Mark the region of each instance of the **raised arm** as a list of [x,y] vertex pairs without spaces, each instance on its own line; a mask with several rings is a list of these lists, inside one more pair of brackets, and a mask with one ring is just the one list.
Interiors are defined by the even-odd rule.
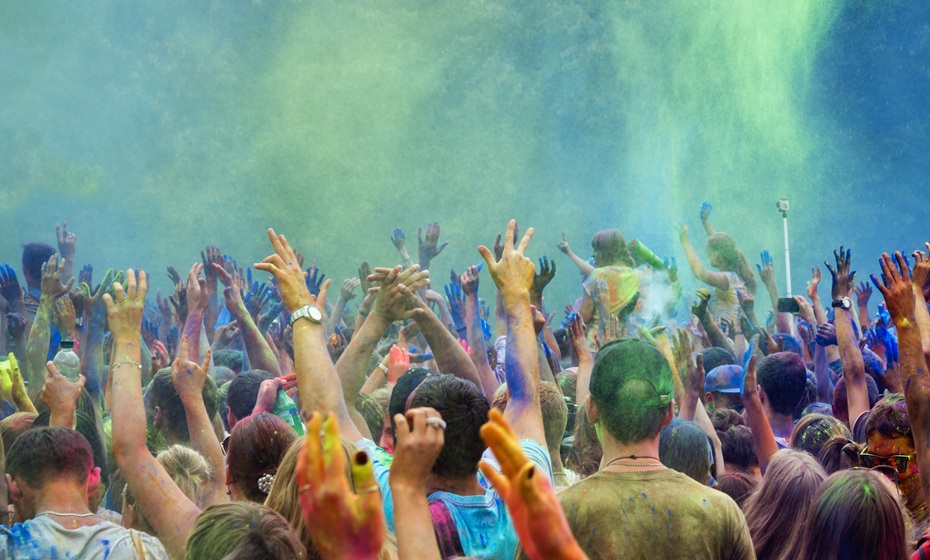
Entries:
[[203,388],[206,380],[211,354],[210,350],[206,351],[203,363],[199,364],[189,359],[189,340],[184,336],[180,343],[177,357],[171,365],[172,381],[184,408],[187,421],[191,448],[203,456],[210,468],[210,476],[200,488],[200,507],[205,508],[216,503],[227,503],[229,499],[226,493],[225,476],[226,467],[223,451],[205,407],[203,399]]
[[915,262],[912,280],[912,285],[914,292],[916,305],[915,310],[915,316],[920,335],[921,348],[926,359],[930,362],[930,313],[927,306],[924,289],[930,281],[930,246],[930,241],[926,245],[929,254],[925,254],[920,251],[915,251],[913,255]]
[[775,278],[775,272],[774,259],[766,249],[760,254],[761,264],[756,264],[758,273],[769,295],[772,308],[776,318],[776,332],[783,333],[793,334],[791,316],[789,313],[779,312],[778,307],[779,294]]
[[73,266],[76,247],[76,235],[72,232],[68,230],[68,222],[63,222],[62,226],[56,225],[56,237],[60,258],[64,260],[64,265],[62,273],[62,278],[69,278],[73,276]]
[[514,247],[513,234],[516,228],[516,220],[510,220],[504,239],[504,248],[500,260],[496,261],[488,248],[481,246],[477,249],[485,261],[492,278],[501,292],[507,325],[506,379],[511,399],[504,412],[504,416],[519,439],[532,439],[545,446],[545,439],[538,391],[539,375],[533,321],[530,308],[529,294],[536,268],[532,261],[523,255],[534,233],[533,228],[529,228],[518,246]]
[[425,236],[424,238],[422,230],[418,228],[418,239],[419,243],[418,247],[419,265],[420,270],[424,271],[428,270],[432,260],[440,254],[448,245],[448,241],[439,244],[440,230],[440,224],[436,222],[428,224]]
[[361,281],[357,278],[351,278],[343,280],[342,288],[338,299],[326,324],[326,335],[328,336],[334,333],[341,320],[346,308],[348,302],[356,297],[355,291],[359,286]]
[[341,385],[343,401],[353,422],[363,435],[367,430],[367,425],[361,416],[355,409],[355,403],[364,384],[370,358],[378,342],[391,323],[405,318],[405,298],[398,288],[402,284],[416,291],[428,284],[428,271],[419,272],[419,266],[416,265],[402,271],[399,266],[392,269],[376,269],[376,275],[380,283],[378,287],[371,288],[376,294],[374,309],[346,348],[336,365],[336,369]]
[[406,247],[406,242],[405,235],[402,229],[396,226],[393,230],[393,234],[391,238],[392,244],[394,245],[402,259],[402,265],[404,269],[410,268],[413,264],[412,260]]
[[771,458],[778,450],[776,440],[767,417],[762,406],[758,391],[756,376],[756,367],[757,355],[752,355],[747,365],[742,388],[742,397],[747,423],[751,430],[753,443],[763,475]]
[[114,420],[112,430],[112,450],[124,480],[159,538],[172,558],[184,558],[186,540],[199,514],[199,509],[178,487],[146,447],[146,421],[142,396],[140,334],[145,295],[147,291],[146,273],[140,271],[137,285],[135,273],[131,269],[126,272],[127,284],[125,289],[118,283],[113,284],[114,296],[104,295],[113,343],[113,359],[110,370],[112,380],[112,413]]
[[224,295],[226,307],[236,321],[244,341],[250,364],[254,368],[265,370],[277,376],[281,375],[280,367],[269,344],[258,328],[243,301],[240,290],[234,285],[232,276],[221,266],[213,266],[221,283],[225,286]]
[[[872,275],[871,280],[882,294],[898,334],[900,357],[900,371],[905,389],[904,394],[916,449],[919,475],[925,502],[930,504],[930,375],[920,341],[921,335],[916,316],[918,304],[906,259],[897,251],[893,259],[886,253],[881,257],[882,282]],[[926,274],[922,271],[919,276]]]
[[[834,320],[838,347],[843,368],[843,376],[846,382],[849,420],[850,424],[854,423],[859,416],[870,409],[864,362],[853,330],[851,309],[836,306]],[[834,251],[836,269],[826,264],[833,278],[832,297],[834,301],[846,298],[850,295],[855,284],[855,272],[850,272],[850,260],[851,252],[841,247],[839,251]]]
[[499,385],[495,374],[488,361],[488,351],[484,335],[478,295],[479,279],[479,267],[471,266],[461,277],[461,289],[465,296],[465,313],[468,353],[479,375],[485,395],[491,395],[492,399]]
[[566,233],[562,231],[562,241],[557,246],[558,249],[571,259],[573,263],[577,266],[582,273],[586,276],[593,272],[595,268],[594,266],[574,253],[571,249],[567,239]]
[[689,239],[689,235],[687,226],[683,224],[679,226],[679,238],[686,256],[690,268],[696,278],[702,282],[718,289],[725,290],[729,289],[729,279],[725,273],[707,270],[693,248]]
[[59,298],[68,292],[74,281],[73,277],[63,280],[64,259],[59,259],[58,255],[53,255],[48,262],[42,265],[41,294],[38,308],[29,338],[27,349],[27,363],[26,371],[28,384],[33,394],[37,394],[43,384],[45,371],[44,365],[48,354],[50,338],[50,326],[55,303]]
[[81,354],[81,373],[87,378],[86,389],[96,404],[101,405],[102,383],[102,375],[104,364],[104,355],[103,346],[107,325],[107,309],[102,300],[104,294],[110,290],[115,278],[117,282],[122,280],[122,272],[115,276],[113,269],[109,269],[95,292],[91,293],[90,277],[89,272],[81,287],[84,301]]
[[716,231],[709,222],[709,218],[713,207],[711,203],[707,201],[704,201],[701,206],[700,213],[700,218],[703,226],[708,237],[715,235]]
[[322,285],[318,296],[311,295],[305,283],[305,273],[300,267],[296,255],[283,235],[277,235],[273,229],[268,229],[268,236],[275,252],[253,267],[274,274],[283,302],[292,316],[299,310],[307,316],[298,319],[292,324],[296,374],[303,418],[308,419],[314,411],[334,413],[342,427],[344,435],[354,442],[363,438],[350,418],[337,372],[325,344],[324,314],[326,295],[331,282],[327,280]]

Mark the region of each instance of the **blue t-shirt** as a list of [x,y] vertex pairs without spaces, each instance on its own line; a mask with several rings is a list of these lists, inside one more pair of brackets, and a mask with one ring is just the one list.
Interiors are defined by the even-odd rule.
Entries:
[[[427,497],[429,502],[440,501],[444,503],[455,523],[465,556],[493,559],[510,560],[514,557],[519,541],[505,504],[491,485],[479,472],[477,476],[481,485],[488,489],[484,495],[462,496],[446,492],[434,492]],[[355,443],[357,447],[366,451],[371,459],[375,476],[382,493],[382,502],[388,529],[395,534],[393,504],[389,483],[389,473],[392,457],[370,440],[364,439]],[[548,450],[538,442],[531,440],[520,440],[520,445],[526,455],[548,478],[553,485],[551,462]],[[482,459],[501,471],[499,464],[489,448],[483,454]]]

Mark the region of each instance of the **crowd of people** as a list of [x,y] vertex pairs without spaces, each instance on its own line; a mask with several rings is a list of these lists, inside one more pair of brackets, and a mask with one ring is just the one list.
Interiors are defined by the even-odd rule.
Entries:
[[[881,274],[857,285],[850,250],[840,247],[829,260],[829,300],[820,300],[822,270],[814,266],[805,296],[779,298],[773,258],[764,252],[755,272],[732,237],[713,228],[707,202],[699,213],[707,237],[702,258],[683,225],[678,231],[688,270],[609,229],[592,238],[593,259],[575,255],[564,233],[558,248],[580,273],[580,283],[560,323],[543,293],[556,273],[556,260],[526,258],[534,232],[511,221],[492,247],[477,247],[483,262],[438,283],[434,261],[443,251],[438,223],[419,231],[415,263],[400,228],[392,236],[400,264],[375,268],[363,261],[356,276],[334,285],[283,236],[269,229],[270,256],[246,269],[213,245],[185,275],[169,267],[173,294],[150,293],[146,271],[109,269],[96,285],[90,265],[75,272],[76,236],[65,224],[57,228],[57,245],[24,243],[21,269],[0,265],[0,457],[4,462],[7,519],[0,526],[0,559],[60,558],[414,560],[465,558],[577,560],[587,558],[924,559],[930,552],[930,372],[930,250],[881,255]],[[494,283],[497,300],[489,304],[478,295],[482,273]],[[773,311],[761,321],[754,306],[762,286]],[[870,318],[872,284],[883,300]],[[683,282],[704,286],[687,294]]]

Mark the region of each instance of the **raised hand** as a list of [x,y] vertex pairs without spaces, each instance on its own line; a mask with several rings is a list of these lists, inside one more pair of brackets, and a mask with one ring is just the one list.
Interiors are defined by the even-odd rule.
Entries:
[[819,346],[825,346],[838,345],[837,337],[835,327],[832,323],[822,323],[817,326],[817,332],[815,336],[815,341]]
[[187,336],[182,336],[179,346],[177,356],[171,366],[172,383],[179,397],[183,401],[196,400],[201,397],[206,378],[212,351],[207,350],[202,364],[189,360],[189,341]]
[[518,246],[514,247],[514,236],[517,229],[517,224],[515,220],[510,220],[504,239],[504,244],[500,258],[494,260],[490,250],[483,246],[478,246],[478,251],[484,259],[492,278],[497,286],[505,296],[526,293],[528,296],[535,274],[535,267],[532,261],[524,255],[526,249],[534,234],[534,228],[528,229]]
[[187,288],[186,283],[180,280],[175,286],[175,293],[168,298],[174,309],[175,314],[181,323],[185,323],[188,315]]
[[181,277],[177,270],[171,266],[167,266],[167,273],[170,279],[171,279],[172,285],[176,285],[182,281]]
[[851,250],[846,250],[841,246],[839,251],[834,251],[836,264],[836,268],[831,267],[828,263],[824,263],[830,272],[833,278],[832,289],[832,297],[834,301],[847,297],[850,293],[855,285],[855,271],[850,272],[850,262]]
[[276,298],[270,305],[266,306],[266,310],[259,315],[256,325],[262,334],[266,333],[271,325],[282,313],[285,307],[283,301],[276,299]]
[[77,380],[72,382],[59,372],[54,363],[50,361],[46,363],[46,374],[44,380],[44,384],[41,394],[41,401],[47,406],[51,413],[50,426],[73,429],[76,404],[87,380],[84,375],[79,374]]
[[466,295],[477,295],[479,286],[479,276],[480,268],[476,266],[471,266],[460,276],[460,283],[462,292]]
[[353,300],[356,296],[356,290],[360,285],[361,281],[357,278],[351,278],[344,280],[342,286],[341,294],[340,297],[345,301]]
[[194,263],[188,273],[188,279],[186,287],[186,297],[188,312],[203,312],[207,307],[209,299],[209,295],[207,285],[207,280],[199,277],[205,266],[200,263]]
[[540,302],[544,288],[551,282],[556,272],[556,265],[554,260],[550,262],[546,256],[539,259],[539,263],[540,271],[534,275],[534,277],[530,292],[531,301],[536,302]]
[[822,277],[821,269],[818,267],[813,267],[812,270],[811,280],[808,281],[807,286],[807,295],[812,301],[816,301],[819,297],[817,291],[820,282]]
[[567,238],[566,233],[562,231],[562,241],[557,244],[557,248],[564,254],[568,255],[571,251]]
[[682,223],[678,227],[678,231],[679,239],[682,244],[688,242],[689,238],[689,231],[687,225]]
[[440,224],[437,222],[428,224],[425,237],[423,236],[421,228],[418,228],[418,238],[419,244],[418,249],[419,261],[421,268],[426,269],[433,258],[437,256],[448,246],[449,242],[438,243],[440,235]]
[[294,252],[283,235],[277,235],[273,229],[268,229],[268,235],[275,252],[260,263],[255,264],[253,268],[271,273],[277,281],[281,297],[288,311],[293,312],[307,305],[314,305],[323,313],[325,309],[326,294],[331,281],[323,281],[320,286],[320,292],[316,295],[312,295],[305,281],[306,273],[301,269]]
[[441,416],[434,408],[412,408],[404,414],[395,414],[394,419],[397,442],[394,451],[394,462],[391,469],[390,480],[392,487],[403,485],[407,488],[415,488],[420,492],[425,492],[427,480],[444,443],[444,430]]
[[72,261],[75,252],[76,244],[76,236],[73,232],[69,232],[67,222],[65,222],[60,226],[56,224],[56,235],[59,252],[62,258]]
[[388,385],[393,386],[403,374],[410,370],[410,356],[407,350],[394,344],[389,351],[388,370],[386,374]]
[[307,269],[306,284],[311,295],[318,296],[325,278],[325,274],[320,274],[319,268],[316,265],[316,261],[314,261],[314,265]]
[[[147,290],[147,277],[144,271],[139,271],[138,282],[134,270],[130,269],[126,271],[126,285],[125,290],[121,283],[115,282],[112,287],[114,294],[104,293],[103,298],[106,305],[108,314],[108,323],[113,340],[120,340],[134,344],[139,343],[141,322],[144,311],[144,303]],[[119,355],[115,359],[120,360]]]
[[217,274],[213,264],[222,268],[224,263],[224,257],[218,246],[207,246],[204,251],[201,251],[202,265],[201,267],[205,276],[206,288],[209,293],[215,293],[217,285]]
[[445,291],[449,304],[449,310],[455,326],[457,330],[466,329],[465,320],[466,313],[465,304],[465,297],[460,285],[456,283],[451,283],[445,286]]
[[15,270],[10,265],[2,265],[0,268],[0,295],[12,305],[18,302],[22,299],[22,291],[17,278]]
[[419,271],[419,264],[402,271],[400,265],[390,269],[376,268],[374,274],[368,277],[370,281],[377,281],[381,284],[376,288],[372,288],[376,293],[374,305],[375,311],[389,320],[403,320],[412,318],[416,312],[420,312],[419,306],[415,309],[408,310],[408,303],[417,303],[406,292],[413,292],[413,296],[420,289],[429,284],[429,271]]
[[[494,248],[494,252],[496,260],[500,260],[502,257],[504,249],[504,244],[502,241],[502,235],[498,234],[495,241]],[[518,227],[515,227],[513,237],[513,244],[516,245],[518,241],[519,231]]]
[[66,295],[55,301],[55,310],[54,321],[56,326],[63,335],[69,340],[74,340],[76,327],[76,316],[74,307],[70,298]]
[[707,315],[707,307],[712,294],[709,289],[702,288],[695,291],[696,299],[691,308],[692,314],[700,320],[704,320]]
[[171,362],[167,347],[159,340],[155,340],[153,343],[152,354],[152,371],[156,372],[169,366]]
[[405,235],[402,229],[396,226],[393,230],[393,234],[391,238],[392,243],[399,252],[405,250]]
[[11,338],[15,341],[26,336],[26,327],[28,323],[27,319],[22,315],[18,313],[9,313],[6,315],[7,325],[7,330]]
[[702,222],[706,222],[709,218],[712,211],[713,207],[711,203],[707,201],[703,201],[700,208],[700,218]]
[[744,403],[748,401],[749,399],[758,398],[758,388],[756,370],[757,355],[752,355],[746,367],[746,371],[742,382],[741,395]]
[[778,345],[766,328],[762,327],[760,328],[759,347],[760,351],[766,356],[779,351]]
[[217,351],[226,347],[238,336],[240,332],[236,322],[233,321],[216,329],[213,346]]
[[929,253],[924,253],[920,251],[914,251],[912,255],[915,261],[914,267],[913,267],[911,280],[915,290],[922,295],[930,280],[930,251],[930,242],[925,243]]
[[74,282],[74,277],[69,278],[66,285],[62,280],[62,276],[65,266],[65,259],[56,254],[51,257],[47,262],[42,264],[41,289],[42,295],[51,298],[53,301],[67,293],[70,289]]
[[906,260],[900,252],[895,252],[893,260],[887,253],[883,253],[880,262],[882,270],[882,279],[880,283],[873,273],[871,280],[882,294],[889,314],[896,325],[901,321],[907,321],[916,322],[915,316],[916,300],[911,281],[910,272]]
[[760,255],[761,264],[756,264],[758,273],[763,283],[767,286],[774,284],[775,280],[774,276],[775,274],[774,260],[770,253],[766,250],[763,250]]
[[872,294],[872,287],[866,282],[860,282],[859,286],[855,288],[855,293],[858,307],[866,307]]
[[586,558],[572,534],[560,504],[546,476],[538,472],[535,465],[527,458],[519,444],[516,436],[500,412],[491,408],[488,423],[481,428],[482,439],[492,450],[501,467],[502,473],[498,473],[494,467],[483,461],[479,464],[481,471],[492,484],[508,508],[521,544],[527,556],[533,560],[549,559],[578,560]]
[[315,411],[308,422],[304,443],[298,455],[296,474],[303,519],[314,544],[324,558],[346,558],[375,559],[381,549],[385,535],[385,522],[381,505],[381,498],[370,461],[365,451],[357,451],[352,458],[352,470],[356,491],[352,493],[345,472],[345,457],[342,451],[338,422],[331,412],[325,418]]

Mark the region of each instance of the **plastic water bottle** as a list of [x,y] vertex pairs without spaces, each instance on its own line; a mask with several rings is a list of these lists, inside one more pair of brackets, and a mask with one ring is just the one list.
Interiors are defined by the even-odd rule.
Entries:
[[60,344],[61,348],[54,358],[53,361],[59,372],[72,382],[76,382],[80,374],[80,362],[78,357],[73,350],[73,341],[67,340],[62,340]]
[[295,403],[287,394],[283,389],[279,389],[274,406],[273,413],[282,419],[294,429],[298,436],[304,435],[304,428]]

